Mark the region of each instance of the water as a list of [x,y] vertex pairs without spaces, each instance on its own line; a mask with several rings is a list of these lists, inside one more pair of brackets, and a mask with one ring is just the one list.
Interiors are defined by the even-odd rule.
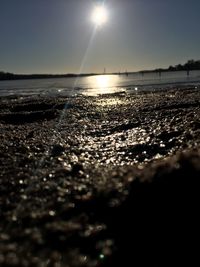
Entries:
[[87,95],[94,95],[112,93],[123,91],[127,91],[132,92],[136,90],[144,90],[162,88],[166,88],[178,86],[187,86],[192,84],[196,86],[200,85],[200,71],[190,71],[190,75],[188,77],[186,71],[180,71],[176,72],[164,72],[159,75],[159,73],[151,72],[153,73],[144,73],[143,75],[140,73],[129,74],[128,76],[124,74],[118,75],[105,75],[91,76],[79,78],[61,78],[25,80],[5,81],[0,81],[0,96],[16,95],[27,96],[38,95],[42,96],[49,95],[55,96],[58,95],[71,96],[80,94]]

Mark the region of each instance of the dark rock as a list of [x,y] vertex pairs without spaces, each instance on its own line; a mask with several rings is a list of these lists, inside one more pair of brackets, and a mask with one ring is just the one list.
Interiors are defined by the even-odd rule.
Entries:
[[66,149],[62,146],[64,145],[58,144],[57,144],[53,146],[51,153],[52,156],[56,157],[61,155],[65,150]]

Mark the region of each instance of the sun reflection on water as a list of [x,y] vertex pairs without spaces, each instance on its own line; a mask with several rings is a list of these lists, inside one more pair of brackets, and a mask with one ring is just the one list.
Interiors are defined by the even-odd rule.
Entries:
[[87,81],[89,85],[89,88],[83,93],[86,95],[92,95],[109,94],[119,92],[123,91],[122,90],[122,89],[117,87],[118,83],[118,79],[119,79],[117,75],[97,75],[95,76],[91,76],[87,78]]
[[102,89],[107,88],[113,85],[115,80],[116,80],[116,76],[100,75],[95,77],[96,81],[96,86]]

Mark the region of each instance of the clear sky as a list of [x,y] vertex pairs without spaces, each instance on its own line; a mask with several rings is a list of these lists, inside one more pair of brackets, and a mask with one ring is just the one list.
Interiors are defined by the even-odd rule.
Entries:
[[190,59],[200,59],[200,0],[107,0],[105,4],[109,13],[109,21],[103,26],[94,32],[95,25],[91,21],[91,14],[95,4],[96,0],[0,0],[0,70],[18,73],[55,73],[102,72],[105,66],[108,72],[121,71],[127,70],[132,71],[162,67],[183,63]]

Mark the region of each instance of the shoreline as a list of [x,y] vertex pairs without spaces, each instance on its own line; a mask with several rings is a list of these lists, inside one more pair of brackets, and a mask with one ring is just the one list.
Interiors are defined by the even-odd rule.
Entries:
[[[168,262],[185,262],[187,257],[193,262],[200,260],[195,252],[195,244],[192,240],[198,228],[198,214],[200,159],[200,89],[177,89],[141,92],[136,94],[120,93],[96,96],[52,97],[0,97],[0,161],[1,165],[0,180],[1,187],[0,202],[1,207],[0,238],[0,266],[47,266],[51,266],[90,267],[94,266],[113,267],[118,263],[127,267],[131,263],[136,266],[152,266],[159,263],[161,267]],[[182,250],[180,255],[177,250],[178,246]],[[186,222],[186,218],[191,218],[190,222]]]

